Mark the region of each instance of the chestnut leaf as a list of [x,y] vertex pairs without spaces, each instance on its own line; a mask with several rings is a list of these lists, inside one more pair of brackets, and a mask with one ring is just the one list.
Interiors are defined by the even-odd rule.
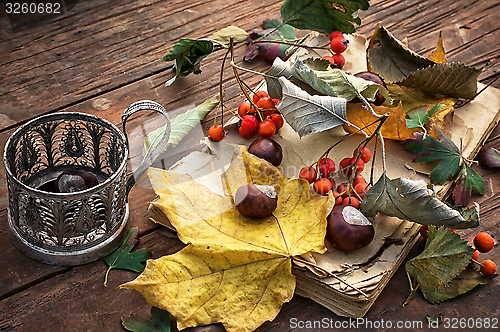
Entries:
[[171,332],[170,323],[170,314],[166,311],[152,306],[151,311],[152,320],[148,320],[141,317],[134,316],[133,314],[129,315],[125,315],[121,317],[122,321],[122,324],[126,330],[137,332]]
[[474,249],[464,240],[457,234],[448,229],[441,227],[437,229],[434,227],[429,227],[427,241],[423,252],[406,263],[406,272],[416,279],[425,298],[437,290],[445,288],[452,279],[465,269],[470,262]]
[[404,178],[389,179],[384,172],[377,182],[367,192],[361,203],[361,211],[368,217],[373,217],[379,212],[387,215],[404,219],[426,225],[445,226],[460,229],[477,227],[478,223],[477,219],[465,220],[459,212],[436,198],[433,190],[428,188],[427,184],[422,180],[416,181]]
[[109,266],[105,276],[104,286],[106,287],[108,275],[111,269],[125,269],[137,272],[143,272],[144,266],[140,263],[151,257],[151,253],[148,249],[144,248],[139,249],[131,253],[131,251],[135,245],[139,243],[138,236],[139,233],[138,226],[130,229],[125,239],[120,246],[120,247],[110,254],[104,257],[103,259]]

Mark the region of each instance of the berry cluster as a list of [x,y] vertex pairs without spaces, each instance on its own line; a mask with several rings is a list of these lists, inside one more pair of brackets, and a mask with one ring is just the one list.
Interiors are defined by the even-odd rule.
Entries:
[[[493,261],[488,259],[483,261],[482,263],[479,263],[479,254],[482,253],[486,253],[492,250],[495,244],[495,240],[491,236],[491,235],[485,232],[480,232],[475,236],[473,241],[475,249],[476,249],[472,256],[472,261],[479,264],[481,273],[485,276],[490,276],[496,273],[496,265]],[[420,233],[423,238],[427,240],[428,225],[422,225],[420,228]],[[453,229],[450,231],[454,231]]]
[[347,48],[348,44],[348,40],[345,39],[342,33],[338,31],[334,31],[329,35],[330,43],[330,49],[335,53],[331,56],[325,56],[322,58],[330,61],[330,66],[333,68],[337,68],[341,69],[345,64],[345,59],[342,54]]
[[244,102],[238,106],[238,114],[242,119],[239,128],[240,135],[245,138],[251,138],[257,133],[262,137],[270,137],[274,135],[278,129],[282,127],[284,123],[284,119],[276,107],[281,101],[277,99],[271,99],[266,91],[259,90],[253,95],[252,100],[257,109],[248,102]]
[[[354,150],[353,156],[342,159],[339,164],[339,170],[335,173],[336,167],[335,162],[331,159],[327,157],[322,158],[317,162],[310,166],[306,166],[301,169],[298,177],[306,180],[311,183],[315,192],[322,195],[327,195],[331,190],[335,198],[335,205],[351,206],[359,209],[360,203],[371,186],[366,182],[364,178],[360,173],[364,170],[364,166],[371,158],[371,151],[365,147],[359,147]],[[347,178],[347,181],[342,183],[337,186],[334,177],[338,175],[342,175]]]

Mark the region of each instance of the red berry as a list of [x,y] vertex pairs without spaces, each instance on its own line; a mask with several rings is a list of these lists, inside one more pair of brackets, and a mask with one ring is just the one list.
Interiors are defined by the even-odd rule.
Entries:
[[480,268],[481,273],[485,276],[490,276],[496,273],[496,265],[493,261],[489,260],[486,260],[482,262],[482,266]]
[[276,106],[280,103],[281,103],[281,100],[277,99],[272,99],[272,100]]
[[480,254],[478,250],[475,250],[472,256],[472,260],[477,261],[478,261],[479,257],[479,253]]
[[365,179],[364,179],[363,175],[359,174],[356,174],[356,175],[353,181],[353,186],[355,186],[360,183],[366,183]]
[[345,197],[342,202],[342,205],[347,206],[351,206],[359,210],[360,204],[359,200],[355,197],[353,196],[349,196],[351,197]]
[[239,129],[239,133],[242,137],[247,139],[252,138],[255,134],[257,132],[253,131],[248,131],[244,130],[241,126]]
[[264,97],[268,98],[269,96],[267,92],[266,91],[258,90],[252,97],[252,99],[255,104],[257,104],[257,101]]
[[427,240],[428,226],[426,225],[422,225],[419,230],[420,234],[424,239],[425,240]]
[[475,237],[473,241],[476,248],[478,250],[483,253],[486,253],[490,251],[494,246],[494,241],[493,239],[488,233],[484,232],[479,232]]
[[248,115],[244,116],[242,121],[241,124],[241,128],[248,132],[254,131],[257,129],[259,122],[253,115]]
[[334,64],[334,60],[332,56],[330,56],[326,55],[328,56],[323,56],[322,59],[325,59],[329,61],[331,65],[333,62]]
[[330,180],[326,178],[320,178],[313,183],[313,188],[316,193],[323,195],[327,195],[330,190],[332,189]]
[[319,161],[318,166],[319,171],[323,177],[328,177],[335,172],[335,164],[333,160],[329,158],[324,158]]
[[332,51],[339,54],[343,52],[347,49],[348,41],[343,37],[336,37],[332,39],[331,42],[330,46]]
[[[356,168],[355,172],[356,174],[361,173],[364,169],[364,161],[361,159],[359,159]],[[354,165],[355,161],[356,161],[356,157],[352,157],[350,161],[350,165]],[[350,176],[350,171],[349,174]]]
[[276,131],[276,126],[272,120],[267,119],[264,121],[259,123],[257,131],[260,136],[263,137],[270,137],[274,135]]
[[344,37],[342,33],[338,31],[333,31],[329,36],[330,41],[331,41],[336,37]]
[[279,113],[273,113],[271,116],[271,120],[275,123],[276,127],[277,130],[281,128],[284,124],[284,120],[281,114]]
[[274,103],[271,98],[267,97],[261,97],[256,103],[257,107],[258,107],[261,109],[267,110],[272,109],[276,109],[276,107]]
[[225,135],[225,131],[221,125],[213,125],[213,126],[209,128],[209,132],[208,133],[210,138],[214,141],[221,141]]
[[346,62],[344,56],[341,54],[335,54],[332,56],[332,60],[334,60],[330,63],[332,63],[338,68],[342,68],[345,64]]
[[336,187],[336,183],[334,179],[333,178],[329,178],[330,181],[332,186],[332,189]]
[[337,191],[334,191],[332,192],[335,199],[335,203],[336,207],[338,205],[342,205],[343,198],[342,197]]
[[348,168],[350,165],[350,159],[352,158],[346,157],[340,161],[339,166],[343,173],[345,177],[346,176],[348,172]]
[[316,169],[314,167],[306,166],[299,171],[299,178],[307,180],[309,183],[313,183],[316,179],[317,175]]
[[342,183],[337,187],[337,191],[342,197],[346,198],[345,197],[349,196],[348,187],[346,183]]
[[[361,153],[361,155],[360,159],[362,159],[366,164],[371,158],[372,154],[370,150],[366,147],[364,147]],[[354,156],[356,156],[361,148],[362,147],[358,147],[354,152]]]
[[360,197],[360,198],[364,198],[364,197],[366,193],[369,189],[369,184],[365,183],[358,183],[354,188],[354,189],[356,192]]
[[241,104],[240,104],[238,108],[238,113],[242,118],[246,115],[247,115],[250,110],[251,106],[250,103],[246,102],[245,102]]

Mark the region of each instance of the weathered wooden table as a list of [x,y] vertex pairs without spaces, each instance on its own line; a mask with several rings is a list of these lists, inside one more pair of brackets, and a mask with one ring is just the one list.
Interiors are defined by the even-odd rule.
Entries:
[[[11,22],[4,6],[0,7],[0,147],[2,153],[7,139],[21,124],[42,114],[64,111],[95,114],[119,125],[122,111],[131,103],[143,99],[155,100],[172,112],[203,101],[218,92],[220,53],[210,55],[204,62],[202,75],[180,79],[168,89],[163,85],[172,75],[172,64],[159,61],[181,37],[202,38],[232,23],[247,31],[259,27],[264,19],[278,16],[282,1],[224,1],[220,0],[198,1],[119,0],[115,1],[65,1],[59,16],[39,22],[21,14]],[[120,316],[133,313],[148,318],[150,307],[139,293],[131,290],[118,290],[117,286],[136,277],[137,273],[120,270],[110,271],[108,287],[102,286],[107,265],[102,261],[76,267],[49,266],[27,258],[12,246],[6,232],[8,199],[4,166],[0,172],[0,331],[122,331]],[[400,39],[407,37],[410,48],[423,55],[429,55],[441,31],[449,60],[486,68],[479,78],[486,84],[500,75],[499,51],[500,47],[500,1],[444,0],[401,1],[397,0],[372,0],[370,10],[360,13],[363,22],[357,32],[369,36],[377,23],[381,22]],[[402,266],[364,318],[377,323],[379,332],[390,328],[381,321],[402,322],[408,326],[427,325],[426,317],[440,314],[449,319],[489,318],[498,320],[500,316],[498,302],[499,278],[462,296],[439,305],[429,305],[418,292],[406,307],[401,306],[409,292],[408,280]],[[296,296],[286,304],[276,319],[261,326],[258,331],[306,330],[323,331],[343,322],[347,330],[369,330],[370,325],[365,321],[356,327],[309,299]],[[140,227],[141,247],[149,248],[155,258],[179,250],[183,246],[172,233],[150,221],[147,214],[148,203],[154,198],[154,192],[146,187],[136,187],[130,193],[131,225]],[[499,238],[500,177],[498,172],[474,167],[485,179],[485,196],[475,198],[481,205],[481,222],[479,230],[461,231],[469,241],[481,229]],[[243,98],[228,69],[224,85],[228,106],[235,108]],[[500,148],[500,129],[496,127],[485,145]],[[260,59],[242,66],[264,72],[269,64]],[[244,73],[243,78],[251,86],[255,86],[261,77]],[[322,327],[309,329],[299,327],[315,321],[323,321]],[[500,252],[496,249],[486,255],[500,264]],[[239,45],[235,54],[240,63],[246,46]],[[203,122],[205,132],[214,119],[211,113]],[[420,240],[409,256],[414,256],[424,246]],[[192,330],[222,330],[222,326],[209,326]],[[500,87],[500,79],[492,85]]]

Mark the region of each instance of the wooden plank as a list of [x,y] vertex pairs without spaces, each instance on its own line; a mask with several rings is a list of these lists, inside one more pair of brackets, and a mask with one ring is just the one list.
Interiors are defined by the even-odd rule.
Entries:
[[[150,308],[140,293],[130,290],[117,290],[118,286],[135,278],[139,273],[122,270],[112,270],[109,275],[107,288],[103,284],[107,266],[105,262],[101,260],[96,262],[73,268],[63,274],[58,275],[10,297],[0,302],[0,331],[60,331],[64,330],[77,331],[121,331],[121,326],[120,316],[132,313],[146,316]],[[155,258],[178,251],[184,246],[180,241],[165,237],[158,232],[141,237],[141,242],[138,247],[148,248]]]
[[[248,31],[258,26],[262,20],[276,14],[282,2],[275,1],[249,1],[229,2],[221,0],[187,2],[137,1],[123,0],[118,2],[85,1],[85,5],[75,7],[76,13],[64,19],[45,24],[43,28],[16,33],[0,43],[0,76],[10,78],[0,82],[0,94],[4,118],[0,128],[4,128],[37,115],[51,112],[96,96],[170,68],[173,64],[159,61],[180,38],[197,38],[204,37],[238,20],[240,27]],[[265,5],[266,11],[259,15],[252,15],[250,8],[256,8]]]

